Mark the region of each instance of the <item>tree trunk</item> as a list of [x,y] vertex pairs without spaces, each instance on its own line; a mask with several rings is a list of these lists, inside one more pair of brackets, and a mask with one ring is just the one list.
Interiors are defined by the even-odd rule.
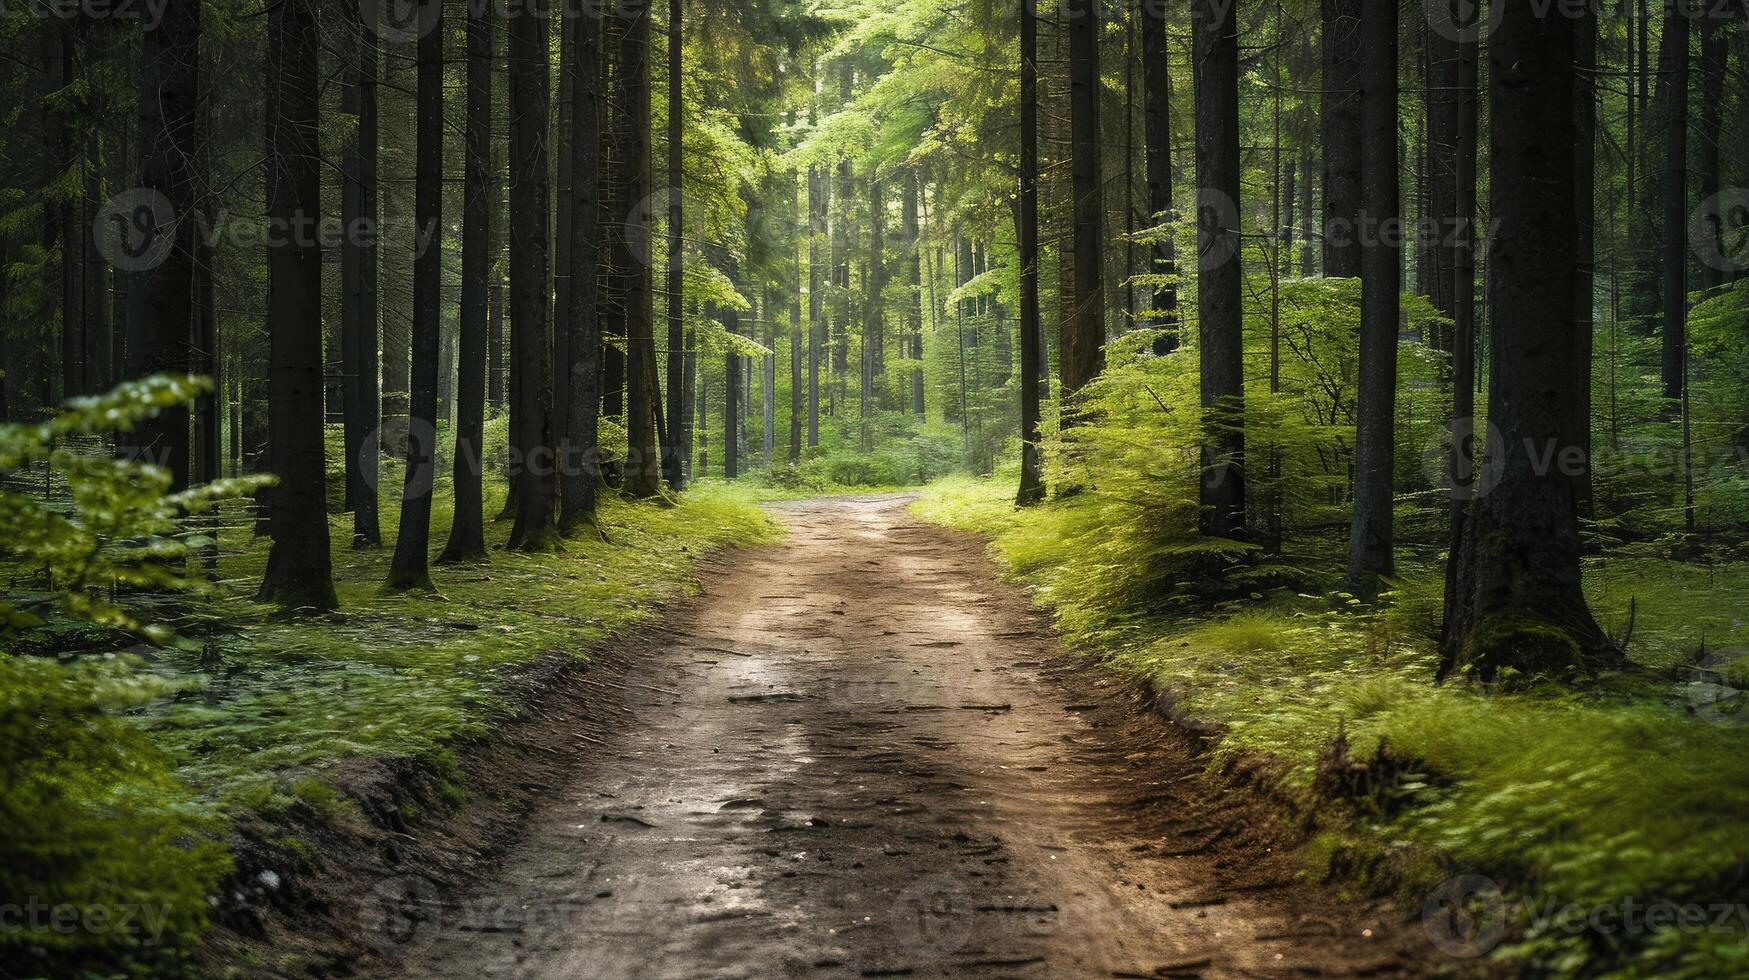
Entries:
[[387,585],[396,589],[431,589],[429,570],[430,519],[436,472],[436,432],[441,334],[442,205],[443,179],[443,40],[441,0],[419,0],[437,6],[421,16],[431,18],[431,27],[417,42],[415,235],[426,243],[415,253],[409,411],[406,446],[406,464],[399,527]]
[[[135,379],[158,373],[185,374],[189,369],[189,342],[195,313],[193,295],[196,230],[194,221],[173,221],[174,216],[194,214],[205,177],[195,171],[203,156],[196,145],[203,83],[200,68],[201,5],[198,0],[169,0],[157,22],[143,30],[138,117],[141,150],[138,177],[141,193],[131,214],[123,215],[122,265],[131,275],[125,376]],[[191,461],[188,410],[173,405],[136,425],[123,450],[134,458],[165,467],[170,472],[173,490],[188,486]],[[158,228],[173,228],[172,238],[158,237]]]
[[668,0],[668,157],[667,340],[666,378],[667,416],[674,428],[668,445],[664,447],[664,477],[669,486],[676,491],[683,489],[686,481],[680,444],[684,441],[679,432],[690,422],[683,408],[684,309],[683,304],[683,216],[681,191],[683,159],[683,112],[682,89],[683,21],[682,0]]
[[[1361,275],[1360,209],[1362,203],[1360,89],[1362,0],[1322,0],[1324,70],[1321,129],[1324,158],[1324,201],[1323,258],[1324,276],[1350,278]],[[1395,134],[1390,145],[1395,150]]]
[[[1098,0],[1066,0],[1065,12],[1069,19],[1070,45],[1071,166],[1073,195],[1073,278],[1072,305],[1061,330],[1061,394],[1064,406],[1071,405],[1075,395],[1103,369],[1105,332],[1102,258],[1104,248],[1099,103],[1100,99],[1099,34],[1101,28]],[[1062,426],[1071,426],[1076,413],[1066,406],[1062,414]]]
[[[919,216],[919,182],[916,172],[914,168],[907,170],[902,201],[902,221],[906,244],[906,271],[910,297],[909,308],[910,327],[908,357],[912,360],[911,379],[911,411],[919,418],[925,418],[925,385],[923,361],[922,268]],[[1036,84],[1036,66],[1034,70]]]
[[808,175],[808,201],[809,329],[807,359],[807,444],[810,449],[819,444],[819,377],[822,352],[828,329],[824,319],[823,293],[825,282],[822,270],[821,238],[826,234],[826,180],[817,167],[810,165]]
[[1242,284],[1238,204],[1241,192],[1238,96],[1238,47],[1235,4],[1221,0],[1194,0],[1192,11],[1194,38],[1199,290],[1198,299],[1201,395],[1205,429],[1200,489],[1201,531],[1209,536],[1234,537],[1243,535],[1246,521],[1243,412]]
[[1561,470],[1578,440],[1573,428],[1583,377],[1572,364],[1579,326],[1570,279],[1577,236],[1548,232],[1570,226],[1576,205],[1573,143],[1577,22],[1555,9],[1539,15],[1532,4],[1508,4],[1489,38],[1491,211],[1495,225],[1491,249],[1489,439],[1485,473],[1473,489],[1473,507],[1460,553],[1443,648],[1442,674],[1469,673],[1487,682],[1505,670],[1553,674],[1620,663],[1620,655],[1594,622],[1581,587],[1581,551],[1573,481]]
[[[342,341],[346,499],[354,517],[353,547],[358,548],[381,545],[377,500],[380,402],[377,387],[377,330],[375,299],[375,242],[370,235],[346,234],[341,241],[342,287]],[[355,117],[355,134],[343,154],[342,223],[347,229],[376,228],[376,51],[374,40],[365,34],[359,3],[347,5],[348,29],[355,32],[342,108]]]
[[518,505],[508,547],[514,550],[545,551],[558,547],[559,537],[556,521],[557,488],[552,419],[552,346],[550,333],[548,231],[549,196],[547,152],[550,61],[548,19],[532,0],[516,0],[508,7],[511,166],[510,225],[512,418],[511,423],[513,486]]
[[1452,440],[1447,477],[1450,483],[1448,552],[1444,596],[1443,636],[1454,636],[1454,617],[1467,603],[1459,590],[1465,579],[1461,566],[1476,476],[1475,459],[1476,324],[1475,319],[1475,225],[1478,141],[1478,67],[1479,35],[1474,6],[1467,18],[1453,20],[1461,28],[1455,53],[1454,183],[1453,214],[1455,218],[1453,247],[1452,416],[1450,435]]
[[626,154],[615,164],[625,176],[625,199],[637,210],[626,219],[638,224],[640,233],[629,232],[620,239],[623,251],[617,263],[624,272],[627,327],[627,411],[628,451],[624,490],[635,499],[658,495],[661,484],[661,459],[656,417],[659,392],[653,332],[653,289],[651,189],[651,86],[649,56],[651,13],[647,5],[629,7],[618,70],[624,79],[629,126],[628,137],[621,144]]
[[[723,463],[724,479],[733,480],[738,478],[739,468],[741,368],[740,357],[731,349],[724,358]],[[731,335],[739,334],[739,312],[732,307],[725,307],[722,312],[722,320],[725,331]],[[723,270],[738,290],[741,286],[738,261],[730,255],[723,264]]]
[[[1037,19],[1035,0],[1023,0],[1019,7],[1020,59],[1020,129],[1018,197],[1015,210],[1019,265],[1020,426],[1022,462],[1016,505],[1029,506],[1045,499],[1039,453],[1041,436],[1039,382],[1042,340],[1038,290],[1038,114],[1036,37]],[[1150,63],[1148,85],[1149,200],[1151,209],[1156,202],[1154,156],[1156,130],[1152,68]],[[1164,26],[1144,14],[1143,30],[1163,35]],[[915,216],[914,191],[908,193],[908,211]]]
[[[1147,202],[1150,224],[1157,224],[1173,217],[1169,51],[1166,34],[1165,5],[1161,3],[1143,3],[1140,8],[1141,54],[1143,65]],[[1167,281],[1153,288],[1151,326],[1162,331],[1153,348],[1156,354],[1168,354],[1178,346],[1179,315],[1176,286]],[[1168,277],[1176,276],[1176,249],[1170,234],[1150,246],[1150,274]],[[1026,331],[1026,320],[1023,312],[1021,330]]]
[[1690,23],[1683,0],[1667,0],[1664,30],[1669,39],[1663,46],[1664,58],[1659,70],[1667,86],[1668,130],[1666,134],[1662,279],[1663,283],[1662,306],[1663,330],[1661,368],[1663,391],[1672,416],[1684,396],[1686,351],[1687,233],[1687,156]]
[[[1455,156],[1457,149],[1458,82],[1457,78],[1459,34],[1440,26],[1425,32],[1427,51],[1427,96],[1426,100],[1427,170],[1424,178],[1429,184],[1425,197],[1430,211],[1424,216],[1430,236],[1428,252],[1431,277],[1427,283],[1432,304],[1443,316],[1451,317],[1454,309],[1455,255],[1454,238],[1457,177]],[[1450,352],[1450,335],[1441,331],[1434,346]],[[1443,0],[1449,7],[1452,0]]]
[[453,470],[455,504],[450,536],[439,560],[451,562],[485,557],[482,473],[485,406],[488,292],[493,262],[491,251],[491,222],[498,198],[497,181],[491,151],[494,7],[477,2],[467,5],[466,36],[466,102],[461,294],[460,298],[456,430]]
[[568,310],[562,320],[568,339],[567,375],[559,384],[568,387],[566,437],[561,446],[561,530],[568,534],[582,524],[593,522],[597,504],[601,452],[599,444],[600,391],[602,338],[598,309],[599,254],[597,244],[600,165],[600,30],[597,18],[579,17],[571,41],[575,47],[571,102],[574,129],[570,143],[571,199],[564,204],[570,215]]
[[1576,22],[1575,50],[1574,149],[1575,212],[1572,226],[1575,237],[1574,261],[1571,272],[1575,321],[1573,369],[1579,376],[1578,393],[1573,428],[1580,453],[1577,470],[1573,475],[1577,505],[1582,515],[1590,516],[1592,507],[1591,430],[1591,372],[1594,342],[1595,216],[1595,175],[1597,120],[1597,73],[1598,19],[1593,9],[1588,6],[1573,15]]
[[1727,259],[1730,252],[1724,241],[1725,217],[1720,210],[1722,117],[1726,78],[1729,65],[1730,36],[1718,16],[1707,15],[1701,18],[1701,64],[1700,141],[1698,149],[1698,195],[1704,209],[1699,216],[1701,231],[1708,236],[1708,243],[1699,254],[1711,260],[1703,263],[1704,286],[1715,287],[1726,283],[1731,266]]
[[318,30],[314,0],[284,0],[268,10],[268,79],[273,86],[267,130],[268,217],[278,231],[268,244],[269,421],[272,466],[279,483],[270,491],[272,544],[258,599],[291,608],[325,610],[338,606],[332,578],[325,496],[323,339],[321,329],[321,251],[305,229],[314,228],[319,217],[318,77],[317,72]]
[[1393,575],[1394,429],[1402,265],[1402,235],[1384,224],[1399,215],[1401,174],[1398,158],[1398,27],[1396,6],[1384,2],[1366,5],[1361,25],[1361,93],[1363,214],[1378,226],[1367,229],[1362,255],[1362,296],[1356,424],[1354,494],[1347,572],[1348,587],[1366,598],[1377,592],[1380,579]]

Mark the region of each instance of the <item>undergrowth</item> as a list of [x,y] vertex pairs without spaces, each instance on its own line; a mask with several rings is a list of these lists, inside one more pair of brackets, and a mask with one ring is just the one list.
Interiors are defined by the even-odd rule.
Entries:
[[[1749,565],[1689,566],[1634,553],[1593,560],[1586,585],[1601,619],[1625,621],[1630,599],[1636,612],[1632,654],[1645,673],[1578,693],[1549,686],[1501,695],[1433,683],[1441,577],[1433,559],[1409,557],[1393,592],[1378,606],[1361,605],[1316,575],[1217,602],[1180,602],[1155,590],[1178,591],[1161,574],[1161,543],[1178,540],[1172,515],[1139,529],[1130,503],[1090,491],[1021,511],[1011,505],[1016,473],[1009,469],[988,480],[949,477],[928,487],[914,509],[930,521],[986,534],[1007,569],[1051,609],[1070,644],[1165,691],[1177,720],[1212,734],[1211,768],[1239,756],[1267,755],[1320,823],[1320,836],[1305,850],[1309,875],[1332,876],[1369,891],[1394,890],[1416,909],[1432,887],[1458,873],[1484,874],[1501,883],[1516,929],[1493,953],[1559,976],[1740,976],[1749,948],[1743,905],[1749,894],[1749,753],[1743,752],[1748,721],[1698,694],[1693,664],[1703,643],[1717,651],[1749,640],[1739,607],[1749,583]],[[1389,760],[1393,776],[1372,798],[1333,801],[1313,793],[1339,737],[1349,758]],[[1638,930],[1621,924],[1621,911],[1638,907]],[[1617,923],[1607,931],[1588,924],[1594,912]],[[1648,907],[1668,909],[1668,921],[1648,920]],[[1290,542],[1283,552],[1311,550],[1309,542]]]
[[[385,549],[350,551],[351,515],[334,515],[331,531],[340,612],[291,618],[253,601],[269,543],[250,534],[248,516],[234,503],[214,523],[219,554],[209,587],[177,596],[142,594],[117,600],[132,614],[175,622],[180,640],[113,652],[126,635],[49,617],[18,637],[0,663],[0,748],[5,783],[5,895],[87,915],[138,907],[154,915],[131,930],[96,930],[84,919],[63,931],[50,923],[0,934],[0,954],[11,963],[129,963],[132,970],[176,972],[205,930],[210,897],[231,865],[224,832],[233,821],[277,818],[295,806],[320,815],[348,806],[332,786],[349,759],[398,755],[453,770],[453,747],[506,719],[505,680],[547,652],[583,657],[593,645],[638,628],[662,604],[691,590],[696,558],[712,550],[774,539],[778,527],[756,507],[754,491],[706,482],[669,506],[602,499],[600,536],[576,535],[558,554],[526,555],[502,550],[510,522],[487,523],[488,562],[433,567],[436,592],[396,593],[383,589],[398,513],[396,494],[382,493]],[[432,519],[434,552],[441,547],[453,507],[446,473],[437,488]],[[496,514],[503,500],[502,478],[487,477],[486,514]],[[13,588],[35,580],[30,567],[13,567]],[[399,487],[399,467],[385,463],[382,486]]]

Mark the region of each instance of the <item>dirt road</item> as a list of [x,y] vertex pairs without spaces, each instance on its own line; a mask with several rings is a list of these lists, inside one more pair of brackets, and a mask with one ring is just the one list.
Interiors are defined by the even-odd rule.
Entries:
[[1184,738],[1145,713],[1127,685],[1067,659],[1022,594],[998,582],[978,540],[919,523],[896,497],[803,502],[775,508],[791,532],[784,543],[738,556],[652,640],[627,648],[628,671],[603,686],[605,700],[577,722],[582,761],[532,817],[498,872],[467,894],[433,901],[429,917],[396,939],[397,966],[406,976],[616,978],[942,975],[1068,977],[1414,975],[1416,929],[1291,883],[1293,864],[1271,848],[1289,837],[1246,795],[1212,788]]

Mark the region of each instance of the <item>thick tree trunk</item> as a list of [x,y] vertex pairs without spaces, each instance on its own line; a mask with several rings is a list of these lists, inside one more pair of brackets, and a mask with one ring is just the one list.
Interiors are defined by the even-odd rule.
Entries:
[[508,546],[514,550],[541,551],[554,549],[560,541],[555,517],[558,493],[552,420],[552,346],[550,329],[548,231],[549,195],[547,151],[550,61],[548,19],[532,0],[515,0],[508,6],[511,167],[510,201],[511,359],[513,397],[511,427],[513,489],[518,503]]
[[[1035,0],[1023,0],[1019,7],[1020,61],[1020,118],[1019,183],[1015,215],[1019,258],[1020,403],[1021,469],[1016,505],[1029,506],[1044,500],[1045,492],[1039,456],[1041,406],[1039,383],[1042,340],[1038,288],[1038,113],[1036,37],[1037,23]],[[1148,128],[1150,208],[1155,202],[1153,80],[1150,75]],[[1163,34],[1163,24],[1145,16],[1143,30]],[[908,211],[915,215],[914,192],[908,194]]]
[[585,523],[592,523],[597,505],[601,452],[599,444],[600,391],[602,338],[598,310],[598,217],[600,165],[600,31],[597,19],[579,18],[571,43],[575,45],[571,103],[574,127],[569,148],[571,156],[571,198],[564,206],[571,213],[570,225],[568,309],[561,321],[568,336],[567,376],[558,383],[568,388],[566,436],[561,446],[561,530],[568,533]]
[[664,479],[676,491],[683,489],[686,482],[681,449],[681,431],[690,421],[683,409],[684,308],[683,303],[683,216],[681,191],[683,160],[683,112],[682,91],[683,21],[682,0],[668,0],[668,150],[667,337],[666,379],[667,417],[674,428],[668,444],[664,446]]
[[283,0],[268,10],[268,79],[273,87],[267,129],[268,217],[278,230],[267,250],[270,363],[268,393],[271,463],[279,483],[270,491],[272,544],[258,598],[290,608],[324,610],[338,606],[332,579],[326,504],[323,416],[324,380],[321,322],[321,252],[310,233],[319,218],[318,78],[317,73],[318,28],[314,0]]
[[1571,273],[1575,321],[1573,368],[1580,378],[1573,427],[1580,453],[1578,471],[1572,474],[1579,513],[1589,516],[1592,508],[1591,427],[1591,372],[1594,342],[1595,216],[1595,175],[1597,120],[1597,73],[1598,19],[1590,6],[1575,14],[1576,26],[1575,48],[1574,151],[1575,211],[1572,225],[1575,238],[1574,260]]
[[1690,22],[1684,0],[1667,0],[1664,30],[1668,41],[1663,46],[1664,58],[1660,70],[1667,92],[1668,123],[1666,145],[1662,258],[1662,312],[1663,326],[1661,372],[1664,396],[1668,401],[1670,415],[1674,415],[1685,393],[1687,265],[1687,167]]
[[1201,453],[1200,522],[1203,534],[1220,537],[1242,537],[1246,525],[1245,454],[1243,421],[1242,266],[1240,256],[1239,203],[1241,191],[1238,96],[1238,43],[1235,4],[1221,0],[1194,0],[1192,11],[1194,37],[1196,148],[1198,196],[1197,243],[1199,274],[1198,316],[1202,404],[1205,432]]
[[[1066,0],[1064,11],[1069,20],[1070,66],[1071,162],[1073,196],[1073,277],[1072,304],[1061,329],[1061,393],[1064,405],[1071,406],[1074,396],[1103,369],[1105,332],[1102,258],[1104,247],[1100,131],[1099,0]],[[1076,413],[1066,406],[1061,419],[1065,427],[1071,425]]]
[[1580,543],[1573,481],[1561,470],[1577,443],[1574,421],[1584,379],[1572,363],[1579,325],[1569,281],[1577,236],[1548,231],[1569,227],[1575,214],[1574,81],[1577,23],[1557,10],[1538,14],[1532,4],[1508,5],[1489,39],[1492,216],[1495,224],[1491,249],[1489,439],[1485,473],[1473,489],[1473,508],[1457,563],[1453,608],[1449,609],[1442,673],[1469,673],[1486,682],[1506,670],[1553,674],[1620,663],[1620,655],[1596,625],[1581,589]]
[[496,174],[491,160],[494,6],[475,1],[467,5],[466,36],[466,99],[461,291],[459,315],[458,388],[453,474],[455,505],[450,535],[440,559],[448,563],[485,557],[483,498],[484,434],[489,285],[494,257],[491,253],[491,222],[498,198]]
[[1354,475],[1355,496],[1352,515],[1347,572],[1348,587],[1366,597],[1376,593],[1380,579],[1393,574],[1394,432],[1402,263],[1402,234],[1386,225],[1399,215],[1401,173],[1397,156],[1398,90],[1398,40],[1397,7],[1385,2],[1366,6],[1361,25],[1361,92],[1363,212],[1369,222],[1362,254],[1362,293]]
[[1324,158],[1323,272],[1325,276],[1347,278],[1361,275],[1360,211],[1362,206],[1360,84],[1362,0],[1322,0],[1324,72],[1322,91],[1322,147]]
[[430,519],[435,482],[439,363],[441,342],[443,143],[443,40],[441,0],[419,0],[437,7],[420,18],[430,17],[432,26],[417,42],[415,225],[420,239],[425,242],[414,258],[413,311],[409,411],[404,482],[398,533],[388,579],[389,588],[430,589],[429,560]]
[[651,13],[647,5],[635,5],[627,9],[630,16],[625,27],[618,70],[624,79],[630,131],[621,145],[626,153],[616,164],[625,176],[625,197],[637,211],[626,220],[640,223],[640,233],[622,236],[622,256],[616,263],[624,270],[627,325],[627,428],[629,441],[624,490],[635,499],[658,495],[661,484],[661,451],[657,428],[657,403],[660,397],[653,332],[653,282],[651,189],[651,86],[649,56]]
[[[1157,224],[1173,216],[1169,47],[1167,42],[1164,3],[1141,3],[1141,54],[1143,65],[1148,224]],[[1151,326],[1162,331],[1153,348],[1156,354],[1168,354],[1178,346],[1179,315],[1176,286],[1168,282],[1153,287]],[[1149,274],[1170,277],[1176,275],[1176,248],[1169,234],[1149,247]],[[1026,329],[1023,313],[1022,332]]]
[[[177,215],[193,215],[204,176],[195,171],[203,157],[196,144],[203,83],[200,68],[201,5],[198,0],[169,0],[157,22],[143,31],[137,129],[141,135],[138,183],[143,193],[138,205],[147,211],[124,216],[122,253],[131,276],[125,377],[138,378],[158,373],[187,373],[190,360],[189,342],[195,313],[193,295],[196,223],[171,220]],[[138,424],[122,449],[127,455],[165,467],[171,474],[173,490],[188,486],[191,462],[188,410],[175,405]],[[159,238],[156,228],[173,228],[171,239]]]
[[[417,60],[408,44],[383,42],[373,36],[369,41],[380,46],[385,55],[380,96],[379,170],[386,178],[379,183],[382,217],[378,287],[380,322],[381,430],[384,453],[404,454],[410,392],[414,260],[421,231],[415,218],[414,190],[406,177],[417,166],[412,154],[416,145],[416,108],[413,97],[417,84],[411,67]],[[363,5],[368,15],[376,6],[373,0]]]

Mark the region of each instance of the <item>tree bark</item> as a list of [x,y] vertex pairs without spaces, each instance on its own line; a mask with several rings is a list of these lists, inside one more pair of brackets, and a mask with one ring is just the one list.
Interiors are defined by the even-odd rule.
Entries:
[[325,496],[323,339],[321,329],[321,252],[313,232],[319,218],[318,78],[317,73],[318,28],[314,0],[283,0],[268,10],[268,76],[273,89],[267,126],[268,218],[275,230],[267,250],[270,363],[268,390],[271,465],[279,483],[270,492],[272,543],[258,599],[296,609],[328,610],[338,606],[332,578]]
[[[1322,0],[1324,72],[1321,122],[1324,175],[1323,271],[1329,277],[1353,278],[1361,275],[1360,209],[1362,204],[1360,86],[1362,0]],[[1394,134],[1390,147],[1397,146]]]
[[1690,24],[1684,0],[1667,0],[1664,29],[1669,41],[1662,46],[1664,56],[1660,71],[1667,89],[1668,126],[1666,145],[1662,263],[1662,314],[1663,324],[1661,376],[1669,413],[1674,415],[1684,396],[1685,384],[1687,297],[1687,172],[1689,61]]
[[810,449],[819,444],[819,378],[822,353],[828,329],[824,319],[823,293],[825,284],[822,267],[820,240],[826,233],[826,181],[819,169],[811,165],[808,172],[808,203],[809,327],[807,361],[807,444]]
[[[1144,138],[1146,146],[1146,189],[1150,224],[1157,224],[1173,217],[1169,51],[1166,34],[1165,3],[1147,2],[1140,5],[1141,54],[1143,65],[1144,99]],[[1153,287],[1151,326],[1162,332],[1153,345],[1154,353],[1163,355],[1177,348],[1180,327],[1176,286],[1169,281]],[[1150,274],[1168,277],[1176,276],[1176,248],[1170,234],[1149,246]],[[1026,328],[1023,314],[1022,331]]]
[[[138,184],[144,192],[163,196],[140,202],[133,213],[121,215],[124,253],[131,268],[125,376],[135,379],[158,373],[187,373],[190,361],[189,342],[195,313],[193,297],[196,222],[172,220],[176,216],[194,214],[205,179],[196,166],[204,158],[196,144],[204,82],[200,68],[201,6],[199,0],[168,0],[158,21],[143,30],[138,117],[140,140]],[[188,486],[191,461],[188,410],[173,405],[137,425],[122,449],[126,456],[165,467],[170,472],[173,490]],[[173,228],[171,240],[158,238],[160,227]]]
[[437,7],[420,18],[431,18],[431,27],[417,41],[415,235],[423,244],[414,256],[413,310],[409,409],[404,484],[398,532],[387,584],[394,589],[431,589],[429,570],[430,519],[435,478],[439,364],[441,343],[443,142],[443,51],[442,0],[419,0]]
[[1465,672],[1487,682],[1507,671],[1558,674],[1619,664],[1621,656],[1594,622],[1581,587],[1581,552],[1574,487],[1559,461],[1576,447],[1575,416],[1583,378],[1572,363],[1578,327],[1573,290],[1564,286],[1574,264],[1576,235],[1548,232],[1569,226],[1575,214],[1574,79],[1578,23],[1555,9],[1539,14],[1533,4],[1510,4],[1489,37],[1491,212],[1495,225],[1491,249],[1489,439],[1485,473],[1472,490],[1473,503],[1458,564],[1443,646],[1442,675]]
[[1070,407],[1076,394],[1103,369],[1105,332],[1102,258],[1104,248],[1099,104],[1100,98],[1099,38],[1100,28],[1099,0],[1066,0],[1064,11],[1069,20],[1070,66],[1071,160],[1073,203],[1073,280],[1072,305],[1061,330],[1061,366],[1062,426],[1071,426],[1076,414]]
[[649,56],[651,13],[646,4],[628,6],[618,71],[624,79],[629,126],[628,138],[621,143],[626,155],[615,164],[625,176],[625,199],[637,210],[626,219],[641,226],[621,238],[623,253],[617,264],[624,270],[627,325],[627,413],[628,451],[624,489],[633,498],[647,498],[659,494],[661,483],[661,453],[656,420],[659,392],[653,332],[653,279],[651,189],[651,86]]
[[1192,8],[1194,38],[1199,290],[1198,299],[1201,396],[1205,434],[1201,449],[1200,524],[1203,534],[1219,537],[1241,537],[1246,527],[1245,452],[1243,421],[1243,316],[1238,204],[1241,192],[1238,96],[1238,50],[1236,4],[1225,0],[1194,0]]
[[550,327],[548,231],[549,195],[547,151],[550,62],[548,19],[533,0],[515,0],[508,6],[511,167],[510,224],[512,418],[511,423],[513,486],[518,505],[508,547],[514,550],[545,551],[558,547],[559,535],[555,519],[558,493],[552,419],[552,347]]
[[595,17],[579,17],[571,41],[575,47],[572,85],[571,198],[566,204],[570,217],[568,309],[563,320],[568,337],[567,377],[559,383],[568,387],[566,437],[561,446],[561,530],[568,534],[582,524],[593,522],[597,504],[601,452],[599,444],[600,391],[602,338],[598,309],[598,217],[600,166],[600,28]]
[[459,316],[456,431],[453,470],[455,504],[450,536],[439,559],[448,562],[485,558],[483,498],[483,468],[489,285],[492,269],[491,224],[499,193],[491,152],[494,5],[473,0],[467,4],[466,34],[466,97],[461,290]]
[[[1020,62],[1020,130],[1018,195],[1015,214],[1019,259],[1020,402],[1021,468],[1016,505],[1029,506],[1045,499],[1039,452],[1041,438],[1039,382],[1042,340],[1038,288],[1038,174],[1037,18],[1035,0],[1023,0],[1019,6]],[[1155,201],[1154,176],[1155,123],[1153,81],[1150,74],[1148,95],[1149,191],[1151,208]],[[1163,25],[1145,16],[1143,30],[1159,34],[1164,45]],[[915,218],[915,195],[908,184],[908,212]],[[1144,10],[1157,9],[1156,5],[1144,5]]]
[[683,25],[682,0],[668,0],[668,145],[667,341],[666,376],[667,417],[674,427],[669,444],[664,447],[664,479],[676,491],[684,489],[686,478],[680,446],[683,440],[678,432],[690,422],[683,408],[684,310],[682,177],[684,132],[682,91]]
[[1363,215],[1368,224],[1362,252],[1362,298],[1356,426],[1354,494],[1347,572],[1348,588],[1367,598],[1376,593],[1380,579],[1393,575],[1394,429],[1402,265],[1402,230],[1390,227],[1400,213],[1400,172],[1398,157],[1398,29],[1396,5],[1375,2],[1365,7],[1361,25],[1361,92]]
[[[1716,16],[1707,15],[1701,19],[1701,65],[1700,140],[1698,150],[1698,195],[1705,209],[1700,216],[1701,230],[1712,239],[1708,253],[1721,259],[1730,253],[1724,241],[1725,216],[1720,212],[1717,197],[1721,188],[1721,166],[1722,112],[1729,61],[1730,37],[1723,22]],[[1727,265],[1722,261],[1705,262],[1701,271],[1706,287],[1716,287],[1727,282]]]
[[348,30],[355,32],[342,107],[356,118],[354,138],[346,146],[343,157],[342,222],[347,229],[368,229],[372,234],[346,234],[341,243],[342,285],[342,355],[344,379],[344,438],[348,504],[354,515],[353,546],[357,549],[381,545],[377,498],[380,404],[377,373],[379,337],[376,304],[376,78],[376,50],[374,39],[366,35],[360,3],[347,4]]

